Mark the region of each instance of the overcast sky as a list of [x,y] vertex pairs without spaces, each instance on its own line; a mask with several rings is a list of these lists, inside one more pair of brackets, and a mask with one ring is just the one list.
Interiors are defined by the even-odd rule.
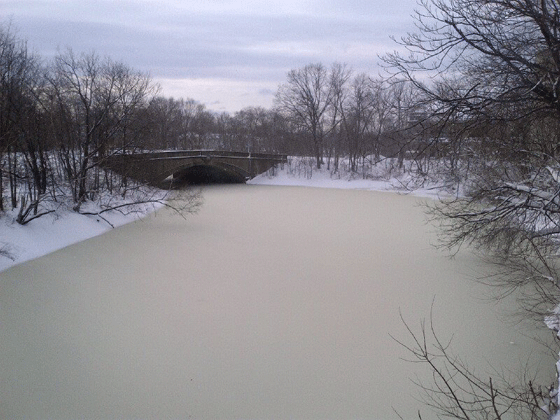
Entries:
[[415,0],[84,0],[0,0],[0,16],[5,23],[10,21],[19,37],[27,40],[29,49],[47,59],[70,46],[76,53],[92,51],[125,63],[134,69],[149,72],[153,80],[161,85],[163,96],[192,98],[204,103],[212,110],[234,112],[248,106],[270,107],[279,84],[284,82],[289,70],[320,62],[328,66],[334,62],[346,63],[356,71],[376,75],[379,71],[378,55],[398,48],[389,35],[399,37],[414,28],[411,15],[416,5]]

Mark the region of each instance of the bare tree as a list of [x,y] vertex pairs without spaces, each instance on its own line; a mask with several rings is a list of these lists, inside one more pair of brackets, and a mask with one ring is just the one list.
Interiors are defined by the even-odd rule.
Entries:
[[331,160],[334,156],[334,167],[335,173],[338,169],[340,154],[344,152],[344,137],[345,139],[344,123],[346,120],[346,107],[349,93],[349,89],[348,85],[352,76],[352,69],[345,64],[335,63],[331,67],[329,78],[329,86],[331,93],[332,101],[331,105],[328,109],[325,129],[326,147],[327,155],[328,159],[327,164],[327,169],[330,169]]
[[209,147],[211,142],[214,131],[214,117],[206,108],[203,104],[199,103],[193,99],[180,100],[180,123],[181,125],[179,141],[178,142],[181,148],[188,149],[199,149]]
[[[17,132],[18,128],[14,121],[13,113],[16,111],[16,99],[13,97],[21,95],[21,73],[25,71],[25,60],[22,62],[21,58],[26,56],[27,52],[26,49],[19,45],[14,35],[8,30],[3,29],[0,33],[0,81],[1,85],[0,94],[0,211],[4,211],[3,183],[3,179],[6,173],[4,166],[4,158],[10,151],[17,138]],[[12,205],[14,208],[17,204],[17,193],[12,190]],[[12,173],[11,167],[7,170],[7,174]]]
[[[543,328],[543,316],[557,316],[554,309],[560,302],[560,272],[557,257],[560,247],[560,172],[558,138],[560,123],[560,4],[555,0],[425,0],[415,17],[420,32],[405,37],[400,42],[410,53],[405,56],[396,53],[385,57],[396,77],[406,80],[422,93],[418,108],[424,109],[422,149],[427,150],[433,146],[454,157],[451,169],[457,174],[463,166],[468,168],[468,178],[463,175],[462,195],[432,206],[431,213],[442,229],[442,244],[451,248],[470,243],[496,265],[496,274],[486,280],[501,287],[501,294],[515,292],[524,317],[540,319]],[[454,418],[467,418],[459,413],[452,412]],[[558,407],[552,407],[551,416],[557,412]]]
[[87,198],[88,188],[88,177],[93,158],[98,152],[99,144],[97,132],[108,117],[109,111],[116,101],[113,95],[112,86],[105,85],[104,71],[107,63],[102,63],[100,58],[95,54],[76,56],[70,49],[56,57],[50,78],[52,92],[52,96],[55,100],[53,108],[53,115],[56,119],[56,124],[62,128],[56,131],[59,135],[58,144],[59,156],[70,184],[73,199],[76,211]]
[[[343,124],[345,129],[347,150],[350,163],[350,167],[352,171],[357,171],[358,159],[366,154],[368,149],[366,142],[368,136],[374,129],[375,120],[374,115],[380,104],[376,101],[375,93],[372,79],[363,73],[356,76],[352,82],[343,120]],[[377,147],[373,152],[378,155],[379,151]],[[381,126],[377,126],[378,130],[381,130]]]
[[94,53],[77,56],[69,50],[56,57],[49,75],[49,95],[52,99],[49,104],[50,119],[54,127],[52,131],[56,137],[58,154],[71,190],[76,211],[84,201],[99,188],[99,181],[90,177],[91,170],[97,167],[105,155],[111,150],[124,153],[131,148],[138,137],[134,132],[138,129],[139,119],[135,120],[138,110],[147,106],[152,90],[149,78],[109,59],[102,60]]
[[[548,419],[558,408],[548,388],[539,386],[535,374],[525,370],[515,375],[494,370],[485,377],[480,371],[477,375],[466,361],[453,352],[451,339],[445,341],[438,336],[431,316],[429,322],[422,321],[419,334],[415,332],[403,319],[411,344],[395,339],[412,357],[411,361],[429,366],[433,380],[429,384],[416,379],[415,384],[422,390],[422,400],[427,408],[431,409],[441,418],[452,418],[464,420],[484,420],[488,419],[499,420],[513,419],[542,420]],[[422,419],[421,410],[417,415]]]
[[[560,39],[558,35],[558,5],[555,1],[513,0],[436,0],[423,4],[425,9],[416,15],[420,33],[406,37],[401,42],[413,53],[405,58],[395,53],[385,58],[398,75],[414,85],[422,93],[420,106],[426,113],[427,145],[443,138],[448,142],[447,149],[468,162],[470,173],[464,197],[437,207],[432,213],[441,218],[446,233],[445,242],[450,246],[473,241],[495,255],[501,262],[517,255],[546,256],[558,249],[560,221],[557,200],[560,189],[557,128],[560,121]],[[554,289],[560,286],[556,268],[547,263],[546,275]],[[437,72],[444,74],[429,85],[420,74]]]
[[[391,122],[392,96],[390,96],[391,90],[387,87],[382,79],[372,79],[367,80],[371,97],[368,101],[366,96],[366,105],[365,110],[370,119],[368,131],[371,151],[378,162],[382,153],[389,158],[392,154],[388,147],[384,143],[384,139],[386,132],[390,130]],[[362,82],[357,82],[359,86]]]
[[[50,169],[47,155],[48,139],[46,133],[46,122],[39,105],[42,96],[44,80],[38,58],[28,53],[26,43],[18,40],[9,30],[0,29],[0,210],[3,210],[3,176],[7,173],[9,182],[11,207],[20,209],[16,220],[22,224],[45,213],[38,213],[38,204],[46,196]],[[5,156],[8,170],[3,170]]]
[[[555,0],[549,1],[524,0],[520,1],[508,0],[475,1],[469,0],[436,0],[422,2],[423,9],[417,12],[416,19],[420,32],[404,38],[399,42],[411,53],[405,57],[396,53],[383,57],[398,77],[410,82],[425,95],[423,99],[433,116],[439,116],[438,121],[445,123],[454,116],[459,116],[463,122],[463,130],[473,130],[518,121],[525,118],[533,122],[546,120],[550,118],[558,119],[560,108],[559,100],[560,54],[558,31],[558,4]],[[554,156],[557,147],[553,138],[528,136],[520,132],[509,140],[510,150],[526,146]],[[491,142],[494,148],[506,149],[500,145],[502,137],[479,136],[479,141]],[[432,82],[428,75],[438,77]]]
[[[5,192],[9,191],[11,209],[20,208],[14,220],[23,225],[41,216],[56,211],[58,206],[68,204],[70,196],[75,211],[79,211],[86,200],[97,200],[101,208],[98,215],[111,210],[126,212],[144,211],[142,206],[149,203],[168,206],[182,214],[196,211],[201,203],[199,191],[192,190],[171,194],[129,181],[100,167],[106,157],[115,153],[131,153],[143,146],[152,122],[149,105],[158,88],[152,84],[148,76],[110,59],[100,59],[95,53],[76,55],[70,50],[58,55],[47,69],[38,58],[28,52],[26,43],[17,39],[10,28],[0,28],[0,212],[5,210]],[[200,133],[211,133],[212,124],[201,124]],[[201,121],[213,121],[213,116],[203,109]],[[0,254],[4,255],[10,250],[2,249]]]
[[277,109],[291,119],[296,127],[309,139],[310,145],[316,160],[317,169],[321,167],[323,160],[324,144],[327,113],[332,104],[333,96],[327,69],[321,64],[312,64],[299,69],[290,71],[287,76],[287,82],[279,87],[276,97],[276,105]]

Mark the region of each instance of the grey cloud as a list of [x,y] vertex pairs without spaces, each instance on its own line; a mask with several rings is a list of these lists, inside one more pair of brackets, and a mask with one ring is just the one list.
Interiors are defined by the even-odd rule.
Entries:
[[[388,35],[399,36],[412,29],[411,13],[413,0],[307,0],[301,4],[291,0],[273,4],[256,0],[246,3],[257,7],[242,11],[234,0],[222,2],[224,9],[218,9],[218,3],[189,0],[0,0],[5,18],[11,20],[20,37],[28,40],[28,46],[47,60],[56,55],[57,49],[72,48],[76,53],[93,51],[125,63],[134,69],[150,73],[154,79],[165,81],[168,89],[175,95],[189,96],[195,91],[198,99],[209,103],[218,100],[229,109],[269,102],[275,86],[285,81],[288,70],[319,62],[328,65],[336,61],[346,63],[358,72],[377,73],[378,53],[396,48]],[[195,79],[201,79],[201,84],[196,85]],[[184,88],[186,78],[190,88]],[[247,94],[254,95],[241,100]]]
[[[77,52],[95,51],[101,55],[107,55],[136,69],[149,72],[154,76],[176,78],[225,78],[239,80],[281,80],[289,69],[320,61],[326,64],[336,61],[342,61],[356,67],[373,67],[377,60],[375,46],[392,44],[388,36],[399,22],[383,17],[372,18],[369,14],[361,18],[340,16],[325,17],[304,15],[292,16],[249,16],[238,14],[178,14],[167,8],[156,14],[152,4],[143,3],[140,8],[136,2],[123,1],[118,16],[109,16],[101,20],[104,0],[88,1],[83,6],[91,14],[79,16],[73,14],[67,18],[31,15],[13,19],[22,34],[40,54],[52,55],[57,47],[70,47]],[[372,51],[363,51],[360,58],[342,54],[350,44],[360,43]],[[287,46],[281,50],[273,49],[276,44]],[[302,45],[309,45],[300,51]]]

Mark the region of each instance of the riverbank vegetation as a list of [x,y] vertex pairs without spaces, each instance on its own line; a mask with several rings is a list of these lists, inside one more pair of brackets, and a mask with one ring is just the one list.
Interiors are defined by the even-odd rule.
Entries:
[[[415,110],[420,117],[416,124],[425,139],[452,162],[466,164],[469,169],[463,193],[453,200],[440,202],[432,207],[431,214],[442,230],[442,245],[455,250],[464,244],[474,245],[495,265],[495,274],[487,281],[498,288],[501,295],[514,294],[524,319],[536,319],[540,326],[546,318],[550,327],[558,333],[557,306],[560,301],[560,273],[558,263],[560,248],[560,180],[559,176],[560,70],[559,4],[555,1],[495,1],[436,0],[423,3],[416,16],[418,32],[399,40],[409,53],[405,56],[395,53],[384,58],[395,79],[404,80],[416,90]],[[430,365],[434,372],[435,384],[428,393],[431,403],[442,415],[457,418],[559,418],[558,391],[540,390],[528,379],[519,387],[508,381],[500,385],[470,376],[437,339],[433,348],[426,345],[429,330],[415,336],[414,357]],[[459,173],[452,163],[449,174]]]
[[[142,198],[143,187],[133,181],[103,170],[103,160],[114,154],[151,150],[202,149],[278,153],[303,156],[315,156],[317,168],[326,160],[336,173],[341,157],[349,158],[351,172],[357,173],[369,157],[400,156],[401,167],[404,157],[401,129],[405,126],[405,103],[410,100],[410,93],[404,85],[388,84],[364,74],[354,76],[347,66],[335,64],[328,71],[321,63],[290,72],[287,84],[279,87],[277,105],[274,109],[246,108],[232,115],[212,113],[193,99],[164,98],[149,77],[117,61],[93,53],[75,53],[70,49],[60,52],[47,63],[27,50],[26,42],[18,38],[10,26],[4,26],[0,31],[0,213],[17,211],[16,222],[23,224],[54,211],[61,202],[79,212],[86,202],[110,196],[136,197],[132,200],[153,200],[153,191]],[[301,102],[297,90],[310,95]],[[311,108],[316,100],[321,113]]]
[[[9,29],[3,28],[0,33],[0,212],[14,215],[16,222],[23,225],[37,218],[56,211],[59,207],[69,207],[84,214],[83,205],[89,201],[99,202],[97,216],[109,209],[132,212],[137,204],[169,205],[169,194],[139,184],[133,180],[118,176],[102,169],[103,159],[114,153],[127,153],[138,148],[138,142],[149,123],[145,118],[146,105],[157,89],[148,77],[108,58],[103,59],[93,53],[77,55],[70,50],[60,54],[47,66],[28,51],[25,42],[17,39]],[[183,192],[182,202],[173,201],[175,209],[182,213],[195,211],[200,202],[199,193]]]

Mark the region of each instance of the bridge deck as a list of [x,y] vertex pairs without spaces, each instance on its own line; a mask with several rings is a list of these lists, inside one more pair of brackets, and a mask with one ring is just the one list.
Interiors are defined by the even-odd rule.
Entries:
[[214,150],[173,150],[169,151],[147,152],[137,153],[130,155],[142,159],[150,158],[153,159],[159,158],[164,159],[198,157],[214,157],[252,159],[261,159],[276,160],[286,162],[287,160],[287,155],[281,154],[256,153],[248,152],[238,152]]

